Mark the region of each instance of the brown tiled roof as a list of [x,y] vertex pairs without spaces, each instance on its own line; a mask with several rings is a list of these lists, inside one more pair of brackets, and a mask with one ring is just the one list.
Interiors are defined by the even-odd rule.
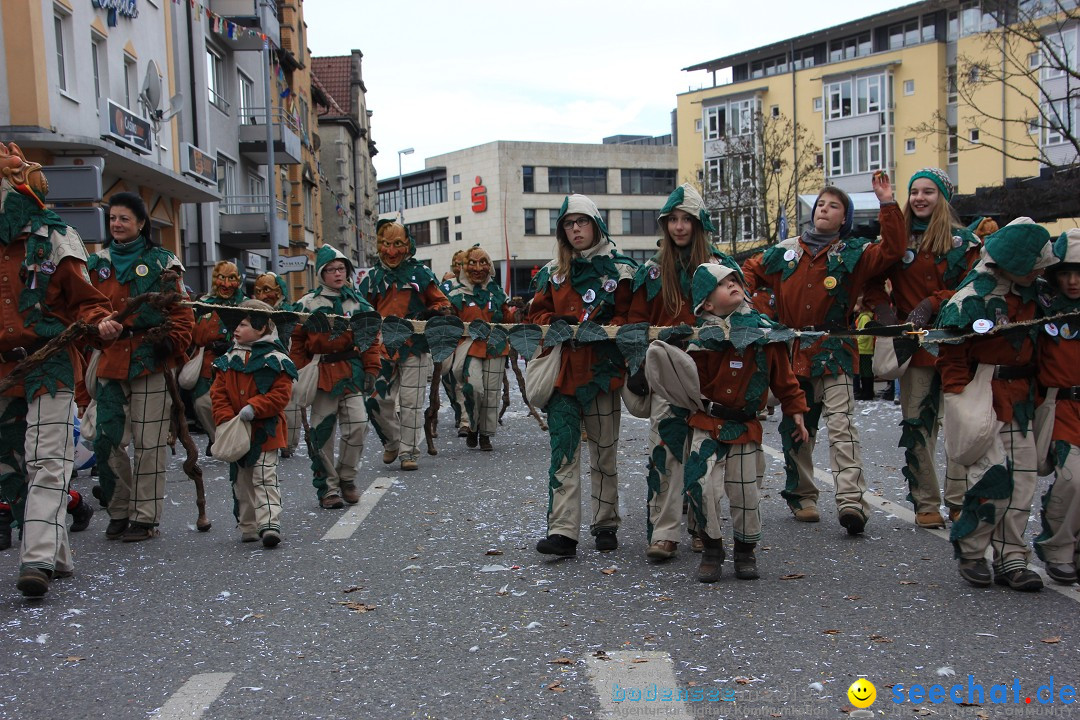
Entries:
[[312,88],[312,99],[317,103],[329,109],[327,117],[344,117],[348,116],[333,96],[328,92],[326,87],[316,72],[313,67],[311,74]]
[[319,86],[335,103],[340,110],[342,115],[352,116],[351,102],[352,96],[350,89],[351,63],[351,56],[330,56],[326,57],[311,57],[312,74],[318,77]]

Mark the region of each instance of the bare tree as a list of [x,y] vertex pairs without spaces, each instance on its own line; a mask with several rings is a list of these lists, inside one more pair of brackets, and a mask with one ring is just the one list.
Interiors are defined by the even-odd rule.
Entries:
[[[955,93],[958,112],[955,122],[978,132],[978,142],[958,137],[956,126],[949,125],[947,112],[935,111],[930,120],[910,129],[920,137],[937,139],[939,148],[954,154],[987,146],[1005,157],[1019,161],[1036,161],[1045,167],[1057,169],[1076,164],[1080,158],[1080,59],[1080,32],[1075,24],[1080,20],[1080,8],[1075,0],[1002,0],[990,2],[983,1],[983,14],[992,16],[998,27],[984,32],[979,52],[960,55],[944,79],[950,94]],[[1002,100],[988,104],[986,91],[1000,87]]]
[[759,112],[754,114],[750,127],[740,134],[729,133],[712,148],[715,155],[706,158],[701,187],[706,205],[718,219],[718,245],[734,255],[752,248],[777,242],[780,216],[786,217],[790,233],[797,228],[797,208],[799,189],[819,189],[823,182],[821,150],[806,128],[781,114],[767,116]]

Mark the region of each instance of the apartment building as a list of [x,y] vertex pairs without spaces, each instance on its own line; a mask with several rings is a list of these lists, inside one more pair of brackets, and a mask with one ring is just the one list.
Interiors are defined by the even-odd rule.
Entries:
[[555,222],[566,194],[585,193],[596,202],[616,244],[622,252],[642,262],[655,253],[659,235],[655,218],[676,183],[678,155],[669,135],[656,140],[639,136],[619,136],[598,144],[582,144],[498,141],[427,158],[424,170],[400,177],[404,198],[399,192],[399,177],[381,179],[378,184],[379,216],[394,219],[401,214],[417,246],[417,256],[440,276],[449,269],[453,253],[480,243],[491,255],[504,288],[518,294],[527,294],[533,273],[555,256]]
[[[1077,64],[1077,18],[1072,0],[1061,6],[1041,1],[929,0],[691,66],[685,71],[705,74],[704,88],[678,95],[679,180],[700,183],[713,205],[728,206],[718,219],[742,248],[775,240],[779,217],[787,219],[792,234],[810,220],[810,205],[825,180],[851,193],[860,219],[876,216],[877,204],[871,190],[872,173],[887,170],[901,185],[916,170],[930,165],[946,169],[961,193],[972,193],[979,187],[1004,184],[1008,178],[1036,176],[1045,168],[1077,163],[1076,152],[1060,125],[1077,132],[1080,96],[1068,73],[1046,61],[1047,48],[1057,48],[1073,69]],[[1009,34],[1004,50],[1002,25],[1029,21],[1051,40],[1043,49]],[[764,148],[762,127],[790,121],[799,131]],[[1004,77],[993,69],[1006,67],[1005,52],[1021,58],[1024,66]],[[1060,124],[1039,108],[1060,108]],[[811,171],[799,160],[811,155]]]

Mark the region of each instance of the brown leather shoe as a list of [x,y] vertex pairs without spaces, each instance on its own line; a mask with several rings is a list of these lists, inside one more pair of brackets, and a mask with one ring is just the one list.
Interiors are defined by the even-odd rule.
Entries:
[[702,553],[704,548],[704,544],[701,538],[696,535],[692,537],[691,544],[691,548],[692,552],[697,553]]
[[340,509],[344,507],[344,503],[340,495],[336,493],[329,493],[320,500],[320,506],[325,509]]
[[490,436],[486,435],[479,435],[479,446],[482,451],[492,451],[493,449],[491,442]]
[[797,521],[808,523],[815,523],[820,521],[820,515],[816,506],[807,506],[793,512],[794,516]]
[[399,450],[384,450],[382,460],[384,464],[390,464],[394,462],[397,458],[399,454]]
[[413,471],[418,470],[418,463],[416,460],[408,459],[403,459],[400,466],[402,471]]
[[359,494],[355,483],[342,481],[340,484],[340,488],[341,496],[345,503],[352,505],[358,504],[359,498]]
[[962,510],[958,508],[949,508],[949,522],[955,522],[961,517]]
[[916,523],[919,527],[931,529],[940,529],[945,528],[945,521],[942,515],[937,511],[916,513],[915,519]]
[[646,554],[648,558],[658,560],[664,560],[672,558],[677,554],[677,543],[669,540],[660,540],[652,543],[648,548]]

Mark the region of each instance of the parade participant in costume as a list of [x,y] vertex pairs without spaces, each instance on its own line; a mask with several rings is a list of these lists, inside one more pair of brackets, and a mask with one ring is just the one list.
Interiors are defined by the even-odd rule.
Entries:
[[[456,351],[466,353],[458,382],[464,391],[464,407],[468,417],[467,447],[492,451],[491,438],[497,430],[499,407],[509,345],[504,346],[501,351],[493,351],[485,340],[464,339]],[[494,279],[494,268],[489,254],[478,245],[466,251],[465,268],[448,296],[454,312],[467,325],[476,319],[490,323],[512,322],[513,310],[508,307],[506,294]]]
[[[801,443],[809,439],[803,416],[809,410],[804,393],[792,371],[785,343],[768,343],[764,337],[741,350],[725,340],[716,350],[700,340],[692,341],[688,349],[697,367],[704,410],[694,410],[689,420],[692,436],[685,472],[686,493],[705,547],[697,574],[698,581],[709,583],[719,581],[725,555],[722,540],[722,498],[728,497],[734,536],[734,562],[737,579],[758,579],[755,548],[761,537],[757,459],[763,432],[756,413],[765,407],[770,388],[780,401],[783,412],[791,420],[793,438]],[[703,264],[694,272],[692,284],[693,307],[701,326],[727,325],[731,328],[775,328],[780,327],[748,305],[741,272],[726,265]]]
[[[623,383],[624,360],[614,341],[576,345],[568,342],[563,345],[560,368],[546,410],[550,429],[551,463],[549,471],[547,537],[537,543],[537,552],[565,556],[576,555],[581,518],[581,485],[580,468],[582,424],[587,435],[590,450],[591,512],[588,525],[600,552],[613,551],[617,546],[617,531],[620,524],[616,459],[620,425],[621,399],[617,392]],[[526,321],[546,325],[560,319],[572,325],[587,319],[602,325],[625,325],[630,305],[635,262],[618,252],[594,202],[583,195],[570,195],[563,202],[556,227],[558,256],[538,272],[534,279],[536,291]]]
[[[862,238],[847,238],[853,219],[851,200],[843,190],[829,186],[820,192],[814,206],[813,229],[783,241],[745,262],[743,269],[751,292],[766,284],[775,292],[778,321],[798,330],[845,331],[854,302],[870,279],[881,273],[902,257],[905,244],[904,220],[893,198],[892,188],[886,174],[875,173],[872,185],[880,203],[881,243]],[[851,377],[858,372],[857,348],[852,340],[828,337],[808,341],[796,340],[792,350],[793,367],[811,406],[806,420],[810,440],[792,445],[790,423],[781,426],[787,481],[783,494],[797,521],[819,522],[818,489],[813,481],[813,452],[819,420],[823,415],[829,436],[831,461],[840,524],[853,536],[863,532],[869,513],[858,432],[853,422],[854,402]]]
[[[629,323],[645,322],[653,326],[693,325],[696,321],[691,300],[691,279],[696,268],[704,262],[721,262],[733,268],[739,267],[735,262],[715,248],[707,234],[716,232],[700,194],[691,186],[685,183],[670,194],[657,220],[662,235],[656,255],[637,269],[632,286],[634,292],[628,316]],[[659,394],[651,393],[649,446],[647,519],[648,541],[647,557],[658,560],[675,557],[679,540],[683,501],[683,472],[688,434],[687,410],[674,408]],[[643,382],[644,367],[627,380],[630,391],[639,394],[649,393]]]
[[[297,325],[292,334],[290,355],[297,368],[303,368],[319,353],[318,387],[311,405],[309,447],[314,475],[313,482],[321,507],[328,509],[338,509],[359,502],[359,492],[355,482],[361,462],[368,421],[365,397],[371,394],[380,365],[381,344],[377,342],[362,350],[357,348],[352,330],[340,328],[331,322],[314,317]],[[348,282],[353,273],[352,263],[332,245],[322,245],[316,253],[315,268],[320,285],[299,299],[294,308],[302,312],[343,316],[373,311],[372,305]],[[341,439],[336,463],[332,443],[336,425],[340,425]]]
[[[172,402],[164,375],[184,362],[184,349],[190,345],[194,321],[192,310],[175,302],[164,311],[146,303],[124,321],[123,336],[104,351],[98,364],[94,396],[97,404],[97,435],[93,445],[97,457],[101,500],[110,515],[105,537],[132,542],[153,538],[162,515],[166,472],[166,440],[169,433]],[[88,266],[92,283],[119,309],[131,299],[148,292],[176,292],[181,300],[187,299],[180,276],[184,269],[177,257],[151,240],[149,215],[140,196],[125,192],[113,194],[109,201],[109,245],[89,257]],[[128,441],[134,445],[134,471],[127,450]],[[166,270],[176,274],[174,279],[162,278]]]
[[[292,309],[287,285],[283,277],[273,272],[268,272],[259,276],[256,280],[253,292],[255,299],[259,300],[278,310],[287,310]],[[302,431],[301,410],[290,395],[290,400],[285,410],[288,432],[285,447],[280,450],[280,457],[284,459],[291,457],[298,446]],[[288,351],[289,343],[284,340],[283,344]]]
[[947,448],[957,463],[965,466],[965,489],[961,514],[952,526],[950,536],[959,559],[959,575],[977,588],[991,585],[991,573],[984,557],[988,546],[992,549],[996,581],[1018,590],[1040,590],[1043,584],[1039,575],[1027,567],[1029,552],[1024,536],[1036,484],[1037,459],[1032,424],[1036,391],[1035,341],[1039,326],[1009,329],[982,337],[989,330],[1036,317],[1038,290],[1035,282],[1043,269],[1055,261],[1047,231],[1024,217],[986,238],[982,258],[940,311],[937,326],[975,335],[956,344],[942,343],[937,363],[947,404],[962,399],[955,394],[984,399],[989,392],[996,421],[977,437],[962,440],[962,430],[983,427],[952,407],[945,414]]
[[[468,413],[464,412],[465,401],[461,380],[454,376],[453,368],[458,365],[456,353],[443,362],[443,372],[440,380],[453,410],[458,437],[467,438],[474,428],[470,426]],[[444,274],[440,286],[444,293],[448,298],[455,287],[461,282],[460,277],[465,269],[465,261],[468,250],[458,250],[452,257],[451,270]],[[468,349],[462,348],[463,352]]]
[[[1080,553],[1080,334],[1076,320],[1048,322],[1038,336],[1038,379],[1041,387],[1057,389],[1049,454],[1053,462],[1055,480],[1042,498],[1041,532],[1034,542],[1035,553],[1045,562],[1047,575],[1057,582],[1068,585],[1077,582],[1077,558]],[[1080,229],[1071,229],[1054,242],[1054,254],[1061,261],[1045,270],[1047,277],[1056,292],[1044,313],[1050,317],[1065,313],[1080,313]]]
[[[419,333],[413,335],[385,361],[369,406],[375,428],[384,446],[383,462],[388,465],[400,457],[402,470],[417,470],[423,432],[424,404],[431,382],[433,367],[426,339]],[[380,261],[361,283],[360,291],[383,317],[393,316],[411,320],[426,320],[436,316],[450,314],[450,304],[431,270],[415,259],[415,245],[402,224],[382,219],[377,225],[377,245]]]
[[[866,294],[866,307],[874,310],[878,320],[889,326],[908,321],[918,329],[931,327],[938,312],[978,260],[982,243],[959,222],[950,204],[954,188],[946,173],[938,168],[925,168],[912,175],[908,187],[908,199],[904,211],[908,240],[907,248],[900,263],[894,265],[872,283]],[[909,486],[909,497],[914,504],[917,526],[942,529],[946,523],[940,512],[942,500],[935,464],[935,447],[941,415],[941,385],[933,356],[924,349],[917,349],[900,380],[900,402],[902,414],[900,446],[905,452],[904,474]],[[962,502],[962,469],[953,463],[947,463],[945,504],[957,513]],[[891,298],[885,291],[886,279],[892,287]]]
[[[266,315],[251,313],[242,319],[233,332],[234,341],[227,353],[214,361],[215,375],[211,389],[214,421],[218,426],[236,417],[251,423],[251,448],[239,461],[228,463],[234,498],[234,510],[243,543],[261,539],[264,547],[275,547],[281,540],[281,499],[277,476],[278,450],[286,446],[287,425],[284,412],[292,393],[292,383],[297,377],[297,370],[279,340],[275,325]],[[260,300],[246,300],[239,307],[267,311],[274,309]]]
[[[212,454],[211,448],[215,435],[215,427],[209,391],[212,379],[212,366],[214,361],[228,350],[231,341],[226,328],[216,312],[199,309],[196,315],[196,322],[193,330],[192,345],[187,354],[192,357],[199,348],[203,348],[203,358],[198,382],[192,390],[194,410],[197,419],[209,437],[208,454]],[[199,303],[235,307],[246,299],[243,293],[241,279],[237,266],[229,261],[221,260],[214,265],[211,282],[212,291],[199,298]]]
[[[0,315],[7,330],[0,339],[0,377],[7,377],[30,355],[77,320],[97,327],[97,335],[89,340],[99,348],[118,336],[122,327],[112,319],[111,303],[90,284],[86,269],[86,250],[78,234],[43,204],[48,186],[39,164],[27,161],[17,145],[0,143],[0,243],[3,247],[0,271],[5,279]],[[65,520],[70,497],[68,490],[74,467],[73,419],[75,386],[73,356],[79,349],[71,345],[48,358],[0,396],[0,499],[9,505],[6,523],[18,522],[22,531],[17,589],[27,598],[45,595],[53,578],[71,576],[74,567]]]

